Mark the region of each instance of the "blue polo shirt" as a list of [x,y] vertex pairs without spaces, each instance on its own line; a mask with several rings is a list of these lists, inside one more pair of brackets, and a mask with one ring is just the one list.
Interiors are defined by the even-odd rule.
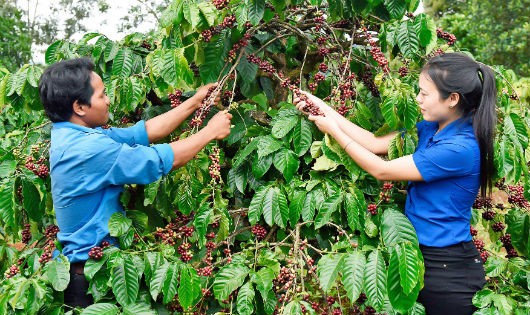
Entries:
[[100,245],[103,240],[114,241],[109,235],[108,220],[113,213],[124,210],[118,200],[124,184],[147,184],[155,181],[172,170],[173,152],[168,144],[149,145],[144,120],[133,126],[128,128],[89,128],[68,122],[54,123],[51,133],[50,168],[53,201],[56,218],[60,231],[57,236],[63,247],[62,253],[72,262],[84,261],[88,259],[88,252],[92,247]]
[[470,119],[462,118],[451,123],[437,133],[439,123],[435,122],[422,121],[417,124],[418,136],[418,145],[413,157],[414,162],[425,181],[409,182],[405,213],[416,230],[420,244],[435,247],[444,247],[471,240],[470,229],[471,208],[478,193],[480,182],[480,152]]

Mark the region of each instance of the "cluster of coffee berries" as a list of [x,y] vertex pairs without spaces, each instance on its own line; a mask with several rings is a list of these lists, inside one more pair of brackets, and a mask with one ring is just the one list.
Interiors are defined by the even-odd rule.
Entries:
[[46,179],[49,175],[49,169],[47,165],[45,163],[45,159],[44,157],[40,157],[38,161],[35,163],[33,162],[34,160],[32,156],[29,156],[26,161],[25,166],[28,169],[41,178]]
[[381,191],[379,195],[380,200],[387,203],[390,202],[391,198],[391,191],[393,187],[393,184],[389,182],[385,182],[387,183],[384,183]]
[[198,66],[197,66],[195,62],[191,62],[189,65],[189,67],[192,71],[193,72],[195,77],[199,77],[200,75],[200,70]]
[[89,258],[90,258],[97,261],[98,260],[100,260],[103,256],[103,248],[102,248],[98,246],[95,246],[91,248],[88,254]]
[[181,314],[184,310],[180,304],[178,297],[178,295],[175,295],[173,298],[166,306],[167,309],[174,314],[175,313]]
[[293,91],[296,97],[297,96],[301,101],[305,102],[305,104],[302,108],[301,107],[302,111],[307,112],[314,116],[325,116],[318,106],[313,103],[313,101],[308,98],[307,95],[301,93],[299,89],[295,88]]
[[251,231],[255,236],[257,240],[263,240],[266,236],[268,232],[267,231],[264,227],[258,224],[257,224],[253,226],[252,225]]
[[131,122],[131,119],[129,117],[125,116],[123,116],[120,120],[120,124],[125,125],[123,124],[127,124]]
[[234,94],[233,92],[229,90],[224,90],[221,96],[221,102],[224,107],[228,107],[233,99]]
[[400,67],[398,71],[400,76],[403,77],[407,76],[409,72],[408,68],[405,66],[401,66],[403,67]]
[[492,230],[496,232],[502,232],[505,228],[506,226],[501,222],[495,222],[492,226]]
[[376,204],[369,204],[367,208],[368,212],[372,215],[377,215],[378,211],[377,212],[378,208]]
[[164,243],[170,245],[174,245],[176,244],[176,240],[178,236],[176,232],[171,229],[165,229],[158,227],[157,227],[155,232],[154,233],[155,238],[160,240]]
[[321,46],[325,45],[328,40],[328,37],[320,36],[321,37],[317,38],[317,42],[319,46]]
[[478,230],[474,227],[471,225],[470,226],[470,233],[473,237],[477,235],[478,234]]
[[218,34],[223,30],[228,28],[232,28],[235,24],[236,23],[236,19],[235,15],[230,15],[225,17],[223,21],[218,25],[210,28],[200,33],[202,37],[205,42],[209,42],[214,35]]
[[171,107],[175,107],[179,106],[182,102],[181,100],[182,92],[181,90],[175,90],[175,92],[173,93],[169,93],[168,96],[169,99],[171,104]]
[[488,209],[482,212],[482,218],[485,220],[490,221],[494,219],[496,214],[496,212],[492,209]]
[[478,251],[483,262],[486,262],[489,256],[490,256],[489,252],[485,250],[485,242],[477,238],[478,232],[474,227],[470,225],[470,233],[473,238],[473,242]]
[[359,77],[358,75],[358,80],[362,81],[363,83],[368,89],[374,97],[379,97],[380,93],[374,81],[372,76],[372,72],[370,70],[366,70],[362,72],[361,73]]
[[192,244],[185,242],[184,242],[178,247],[177,252],[181,255],[180,258],[183,262],[188,262],[192,260],[193,256],[193,254],[191,250],[190,251],[191,245]]
[[215,99],[216,95],[212,95],[215,89],[215,87],[210,87],[208,90],[206,95],[202,101],[202,102],[199,108],[195,113],[195,114],[190,123],[190,127],[197,127],[201,126],[204,120],[210,111],[212,106],[213,106],[213,100]]
[[45,232],[45,236],[49,239],[54,239],[58,233],[59,231],[59,229],[57,225],[50,225],[46,227]]
[[330,54],[330,49],[325,47],[320,47],[318,50],[318,54],[323,57],[325,57]]
[[371,47],[370,52],[373,58],[379,65],[385,73],[388,73],[390,69],[389,70],[388,63],[389,63],[385,56],[382,52],[375,39],[373,39],[371,35],[366,28],[362,28],[368,41]]
[[320,72],[325,73],[328,71],[328,65],[324,63],[322,63],[318,66],[320,67],[318,68]]
[[528,208],[530,207],[530,203],[525,199],[524,194],[524,187],[520,185],[515,186],[509,185],[508,188],[508,195],[509,193],[508,202],[509,202],[519,207],[524,208]]
[[453,46],[456,41],[456,36],[450,33],[444,31],[440,28],[436,29],[437,37],[447,41],[447,44],[451,46],[452,44]]
[[518,257],[518,254],[514,247],[513,247],[510,234],[506,234],[502,236],[501,235],[500,240],[502,243],[507,252],[506,258],[510,258]]
[[141,45],[141,47],[147,49],[147,50],[151,50],[152,46],[151,45],[148,41],[144,40]]
[[24,228],[21,233],[22,235],[22,243],[26,244],[30,244],[29,243],[32,237],[31,232],[30,230],[31,226],[30,224],[26,224],[25,223]]
[[251,35],[250,33],[245,33],[242,39],[238,42],[234,44],[232,48],[228,53],[228,61],[231,62],[236,58],[237,52],[240,49],[248,46]]
[[211,266],[207,266],[202,268],[201,268],[197,270],[197,274],[200,276],[210,277],[213,273],[213,268]]
[[488,208],[488,209],[493,207],[493,203],[491,198],[489,197],[483,198],[479,196],[475,199],[473,206],[473,208],[477,209]]
[[19,265],[13,264],[6,270],[4,274],[5,278],[9,279],[10,278],[14,277],[16,274],[20,273],[20,270],[18,266]]
[[277,292],[284,290],[282,291],[288,291],[291,286],[292,286],[293,282],[296,277],[294,269],[292,266],[282,266],[280,272],[273,282]]
[[441,55],[445,54],[445,51],[441,48],[439,48],[435,50],[430,53],[429,52],[428,59]]
[[221,10],[223,9],[229,4],[230,0],[212,0],[213,5],[219,10]]
[[217,184],[221,182],[220,163],[220,150],[218,147],[214,147],[211,152],[209,156],[211,163],[209,166],[209,173],[211,177],[214,184]]
[[252,54],[247,56],[247,60],[251,63],[258,65],[259,69],[270,75],[274,74],[276,72],[274,66],[268,62]]

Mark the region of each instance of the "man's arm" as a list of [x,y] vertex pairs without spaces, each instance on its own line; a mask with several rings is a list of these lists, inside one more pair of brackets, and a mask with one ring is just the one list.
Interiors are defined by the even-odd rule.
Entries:
[[166,137],[172,132],[188,117],[200,106],[202,101],[206,97],[209,87],[215,87],[217,83],[213,83],[201,87],[194,96],[190,98],[177,107],[167,112],[146,121],[145,126],[149,141],[150,144]]

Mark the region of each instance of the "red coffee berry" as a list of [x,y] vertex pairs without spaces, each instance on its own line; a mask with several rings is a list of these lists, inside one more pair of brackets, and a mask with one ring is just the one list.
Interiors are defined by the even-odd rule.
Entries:
[[256,224],[251,228],[251,232],[255,235],[258,240],[262,240],[266,237],[267,233],[267,231],[263,226]]
[[97,261],[98,260],[100,260],[103,256],[103,250],[101,247],[97,246],[91,248],[88,254],[89,258],[90,258]]
[[377,215],[378,211],[377,210],[378,208],[376,204],[369,204],[368,207],[368,212],[372,215]]
[[22,235],[22,242],[25,244],[29,244],[30,241],[32,237],[31,232],[30,230],[31,226],[30,224],[26,224],[25,223],[24,228],[21,233]]

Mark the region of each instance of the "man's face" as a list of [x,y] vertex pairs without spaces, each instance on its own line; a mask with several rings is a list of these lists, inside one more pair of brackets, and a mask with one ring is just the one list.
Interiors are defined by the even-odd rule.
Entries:
[[100,76],[96,73],[92,71],[91,78],[91,85],[94,91],[91,98],[91,106],[83,105],[83,109],[85,112],[84,121],[86,125],[92,128],[99,127],[106,124],[109,118],[109,110],[110,100],[106,94],[104,85]]

